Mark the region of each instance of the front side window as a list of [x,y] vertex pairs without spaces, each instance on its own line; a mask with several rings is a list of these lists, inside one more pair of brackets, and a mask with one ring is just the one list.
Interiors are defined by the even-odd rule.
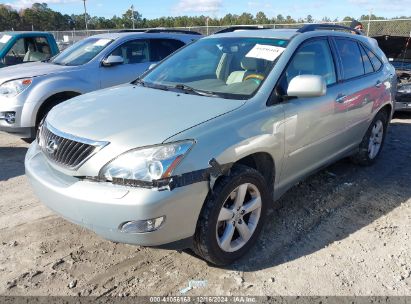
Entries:
[[87,63],[93,59],[114,40],[102,38],[89,38],[79,42],[75,44],[58,55],[52,60],[52,63],[60,65],[73,66],[83,65]]
[[289,63],[282,77],[281,77],[279,85],[280,93],[285,95],[289,84],[294,77],[301,75],[318,75],[323,77],[327,85],[335,84],[337,80],[336,76],[335,67],[331,51],[327,40],[323,39],[319,40],[315,40],[304,43],[296,52]]
[[256,38],[229,37],[225,38],[206,38],[188,46],[175,54],[147,74],[142,80],[149,85],[159,85],[164,89],[181,89],[188,93],[199,94],[234,99],[248,99],[257,91],[270,72],[287,45],[287,40],[263,38]]
[[150,62],[149,49],[149,41],[140,39],[139,40],[135,40],[127,42],[122,45],[113,51],[111,55],[123,57],[124,62],[123,64],[132,64]]
[[338,38],[334,41],[336,41],[336,45],[342,61],[342,65],[344,80],[347,80],[364,75],[364,69],[362,57],[358,43],[352,40]]

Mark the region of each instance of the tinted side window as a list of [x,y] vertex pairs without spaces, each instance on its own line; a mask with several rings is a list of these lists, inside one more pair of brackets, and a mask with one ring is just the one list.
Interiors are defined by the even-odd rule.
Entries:
[[323,76],[328,86],[329,85],[336,83],[336,75],[334,63],[329,45],[327,40],[313,40],[315,41],[310,41],[302,45],[297,51],[291,60],[280,82],[280,88],[284,94],[287,93],[288,85],[293,78],[300,75],[318,75]]
[[123,57],[124,64],[132,64],[150,62],[149,53],[149,41],[140,39],[139,40],[135,40],[127,42],[122,45],[113,51],[111,55]]
[[178,40],[170,39],[152,39],[150,42],[151,61],[160,61],[165,58],[172,53],[173,53],[180,48],[185,45],[184,43]]
[[370,60],[364,49],[361,47],[360,46],[361,54],[362,58],[364,67],[365,74],[373,73],[374,71],[373,65],[372,65]]
[[346,80],[356,77],[364,75],[364,71],[363,62],[360,50],[358,45],[356,41],[345,39],[336,39],[336,45],[342,61],[342,65],[344,78]]
[[368,48],[364,47],[371,61],[375,71],[377,71],[381,68],[382,64],[381,60],[371,51]]

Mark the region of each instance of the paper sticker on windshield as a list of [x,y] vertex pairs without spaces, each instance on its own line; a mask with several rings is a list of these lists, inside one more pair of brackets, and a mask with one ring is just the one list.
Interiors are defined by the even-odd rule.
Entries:
[[112,41],[109,39],[100,39],[93,44],[95,46],[105,46]]
[[249,53],[245,56],[248,57],[267,60],[269,61],[273,61],[279,57],[285,49],[285,48],[276,46],[266,45],[256,44],[253,49],[251,49]]
[[0,43],[3,43],[4,44],[8,42],[12,37],[13,36],[7,35],[3,35],[1,39],[0,38]]

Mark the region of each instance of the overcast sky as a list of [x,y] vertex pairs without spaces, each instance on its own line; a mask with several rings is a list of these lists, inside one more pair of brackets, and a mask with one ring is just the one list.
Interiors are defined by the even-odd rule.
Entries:
[[[285,16],[290,15],[294,18],[303,18],[310,14],[316,19],[320,19],[325,16],[329,17],[333,19],[337,17],[341,19],[346,16],[358,17],[371,11],[378,16],[391,17],[405,15],[411,15],[411,0],[318,0],[310,1],[296,0],[278,1],[256,0],[147,0],[87,0],[88,13],[94,16],[102,16],[110,19],[114,14],[120,15],[132,5],[146,18],[150,19],[165,16],[192,15],[198,15],[202,14],[217,17],[221,17],[228,13],[237,14],[244,12],[249,12],[254,14],[259,11],[265,12],[268,17],[272,17],[281,14]],[[17,8],[28,7],[35,2],[43,2],[48,3],[51,8],[66,14],[79,14],[83,12],[83,0],[77,0],[1,0],[1,2],[9,4]]]

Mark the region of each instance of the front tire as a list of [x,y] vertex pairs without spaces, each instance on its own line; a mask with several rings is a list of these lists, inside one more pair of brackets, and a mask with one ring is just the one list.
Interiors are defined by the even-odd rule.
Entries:
[[235,165],[231,170],[230,175],[221,177],[218,181],[214,188],[209,194],[206,200],[198,221],[196,231],[194,238],[194,249],[195,253],[211,263],[217,265],[225,265],[230,264],[245,254],[255,243],[262,228],[270,198],[270,192],[263,176],[257,170],[241,165]]
[[385,140],[386,132],[387,134],[388,118],[386,112],[382,111],[377,114],[372,122],[369,127],[360,145],[357,153],[350,158],[356,164],[367,166],[372,165],[376,160],[380,154]]

